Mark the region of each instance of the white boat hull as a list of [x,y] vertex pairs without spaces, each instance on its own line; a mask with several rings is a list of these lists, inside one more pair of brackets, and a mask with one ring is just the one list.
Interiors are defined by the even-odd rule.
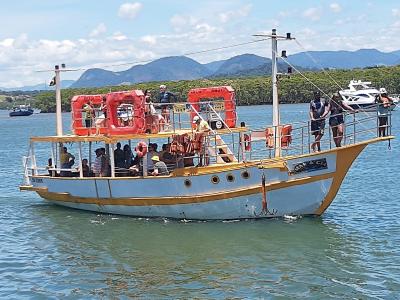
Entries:
[[[222,219],[271,218],[287,215],[321,215],[333,200],[352,162],[369,142],[365,142],[314,154],[304,155],[300,157],[286,158],[279,161],[275,160],[265,161],[261,164],[257,163],[236,163],[229,166],[218,166],[192,169],[196,173],[188,174],[175,174],[175,176],[136,178],[74,178],[39,176],[31,176],[32,185],[23,189],[36,191],[40,196],[58,205],[97,212],[142,217],[161,217],[183,219],[199,219],[203,220]],[[265,189],[263,189],[261,178],[264,173],[266,178]],[[263,191],[266,195],[266,206],[263,207]],[[218,176],[218,183],[213,183],[211,178]],[[190,180],[190,186],[185,185],[186,180]],[[228,181],[230,175],[235,179]],[[244,177],[244,172],[249,175]]]
[[262,204],[262,194],[259,193],[247,196],[234,197],[222,200],[218,200],[201,203],[196,203],[165,205],[139,206],[113,205],[104,205],[55,201],[56,204],[72,208],[98,212],[122,215],[146,217],[162,217],[180,219],[207,219],[211,220],[228,219],[242,219],[268,217],[281,217],[285,215],[313,215],[317,211],[330,188],[332,183],[332,179],[326,179],[299,186],[295,186],[281,189],[275,191],[267,192],[268,206],[268,211],[263,211]]

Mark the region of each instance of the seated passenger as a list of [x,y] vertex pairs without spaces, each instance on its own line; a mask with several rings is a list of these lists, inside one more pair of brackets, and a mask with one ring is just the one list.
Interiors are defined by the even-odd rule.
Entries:
[[169,172],[167,167],[165,163],[161,161],[157,155],[154,155],[151,159],[154,165],[154,170],[151,174],[154,176],[163,175],[169,175]]
[[52,159],[53,158],[49,158],[48,161],[48,165],[46,167],[47,171],[48,169],[49,176],[54,177],[58,176],[57,175],[56,171],[54,170],[50,170],[57,167],[55,166],[53,166]]
[[[67,147],[63,147],[61,151],[60,158],[61,168],[64,169],[71,169],[75,162],[74,161],[75,157],[67,151]],[[61,171],[60,174],[60,176],[66,177],[71,176],[71,171]]]
[[155,143],[149,143],[148,147],[148,151],[146,155],[147,157],[147,170],[148,172],[152,172],[154,169],[154,165],[152,159],[153,156],[157,156],[158,158],[158,152],[156,152],[157,146],[157,144]]
[[175,153],[175,155],[170,152],[170,144],[163,144],[162,149],[159,156],[160,160],[164,162],[167,166],[169,170],[170,170],[175,168],[177,163],[177,157]]

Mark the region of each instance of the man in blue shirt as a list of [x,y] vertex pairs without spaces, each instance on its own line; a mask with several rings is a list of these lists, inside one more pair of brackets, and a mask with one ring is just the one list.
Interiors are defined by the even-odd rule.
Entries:
[[170,118],[169,109],[170,105],[172,102],[176,102],[177,100],[176,96],[172,93],[168,91],[167,92],[167,87],[164,85],[160,85],[160,93],[159,98],[161,105],[161,113],[164,119],[167,126],[170,124]]

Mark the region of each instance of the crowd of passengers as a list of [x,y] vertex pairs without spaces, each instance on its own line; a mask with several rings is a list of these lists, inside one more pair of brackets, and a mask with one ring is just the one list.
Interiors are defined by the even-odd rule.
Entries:
[[[161,151],[158,152],[158,143],[150,143],[146,154],[147,162],[147,174],[151,176],[167,175],[176,168],[180,168],[193,166],[193,158],[170,152],[170,144],[163,144]],[[143,176],[143,165],[144,159],[139,154],[134,152],[128,144],[123,146],[118,142],[114,151],[115,176]],[[98,148],[94,151],[96,155],[90,167],[87,159],[82,159],[82,172],[84,177],[107,177],[111,176],[111,167],[110,158],[107,154],[105,148]],[[62,170],[58,173],[53,169],[57,168],[53,163],[51,158],[48,159],[48,164],[47,168],[50,176],[72,177],[76,177],[80,175],[80,171],[79,166],[74,169],[75,161],[75,156],[68,152],[67,147],[63,147],[61,151],[60,160]]]

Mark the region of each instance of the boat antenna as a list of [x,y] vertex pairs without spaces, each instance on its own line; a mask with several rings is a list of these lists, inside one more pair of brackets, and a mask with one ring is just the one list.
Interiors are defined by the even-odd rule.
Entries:
[[56,96],[56,132],[57,136],[62,136],[63,134],[62,121],[62,112],[61,91],[61,87],[60,72],[65,69],[65,63],[61,64],[61,70],[59,65],[55,65],[54,72],[55,70],[55,84],[56,90],[55,88]]
[[[275,157],[281,157],[281,142],[279,129],[280,121],[279,103],[278,92],[278,85],[277,58],[278,60],[277,51],[277,40],[292,40],[295,38],[291,37],[291,33],[287,33],[286,36],[281,36],[276,34],[276,29],[272,29],[272,34],[258,34],[253,36],[260,37],[270,37],[272,44],[272,70],[271,74],[272,78],[272,83],[273,105],[273,119],[274,137],[275,153]],[[286,51],[282,51],[282,56],[286,56]]]

